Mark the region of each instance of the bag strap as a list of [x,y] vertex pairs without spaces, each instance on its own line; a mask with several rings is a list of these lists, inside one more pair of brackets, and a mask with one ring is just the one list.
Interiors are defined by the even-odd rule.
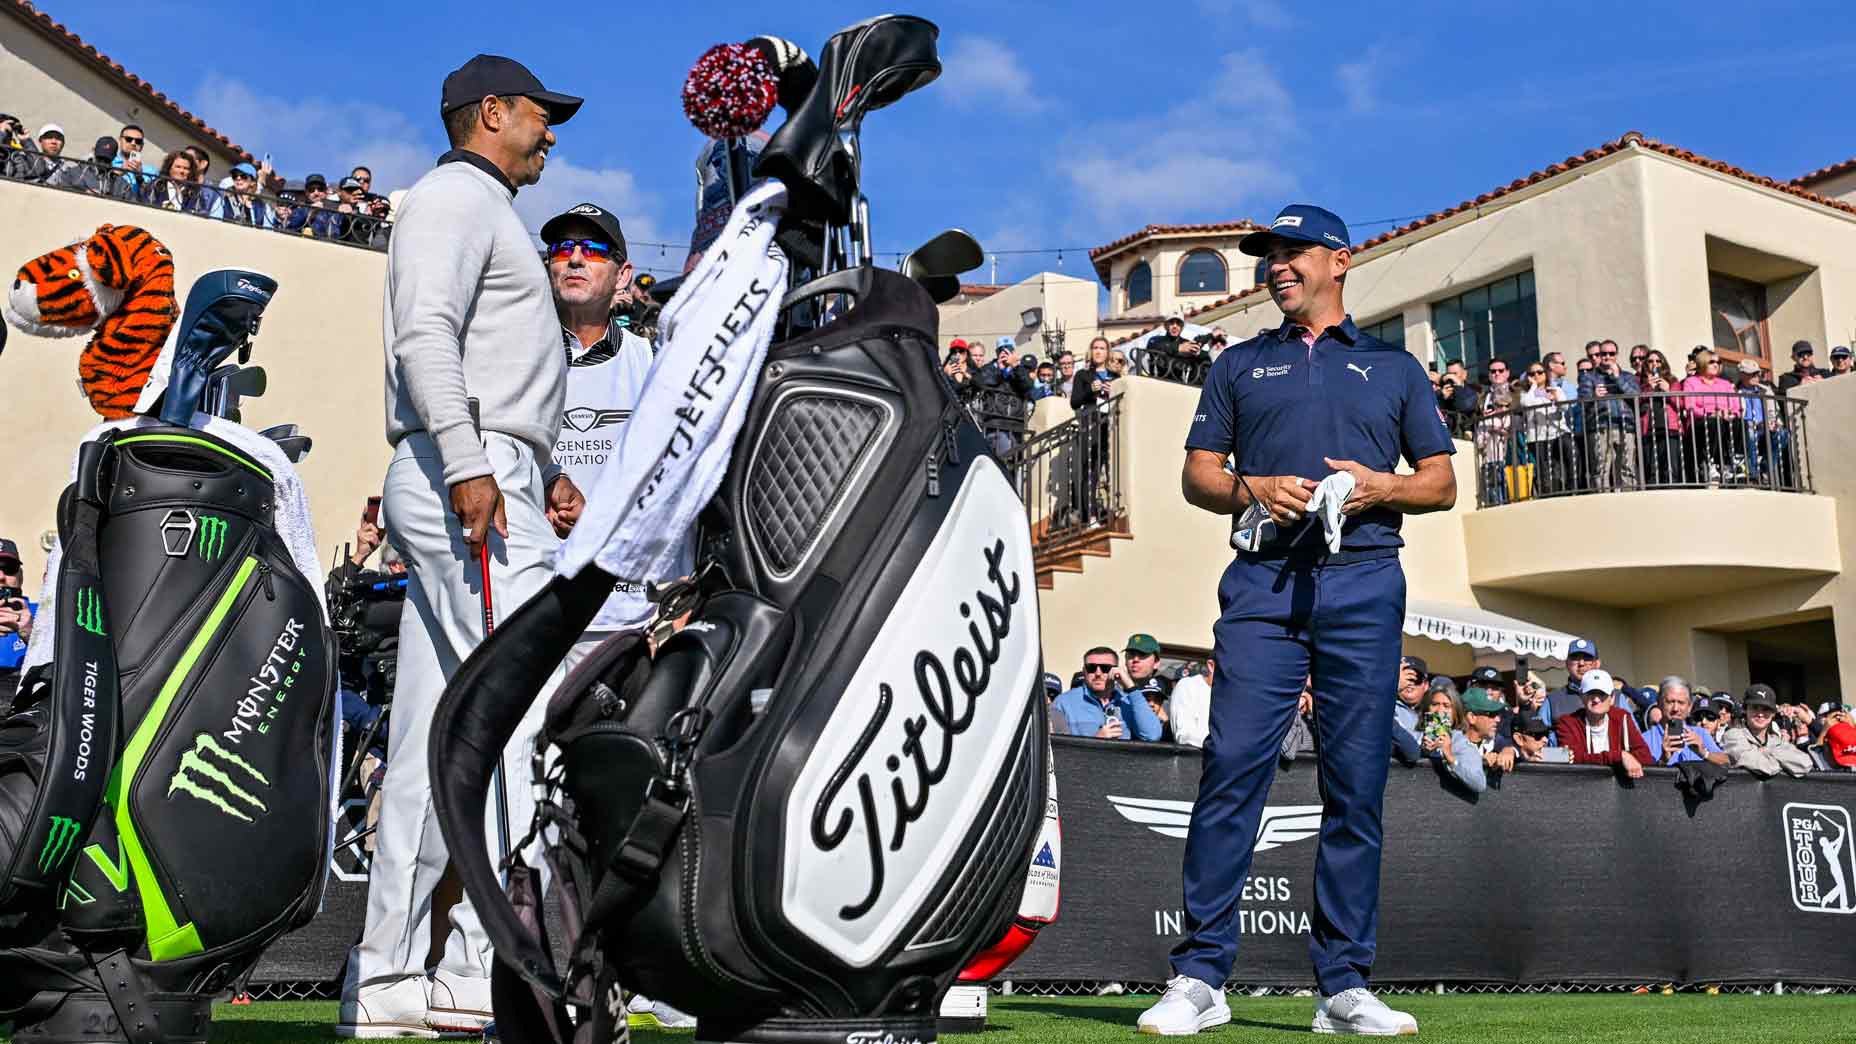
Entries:
[[81,448],[77,482],[67,492],[61,518],[62,562],[56,589],[53,680],[47,700],[47,742],[44,766],[24,831],[0,882],[0,911],[50,903],[67,878],[76,856],[99,814],[121,741],[120,689],[98,550],[99,533],[115,452],[113,431]]
[[165,1038],[161,1031],[155,1009],[149,1001],[140,976],[126,952],[119,949],[100,959],[90,958],[104,994],[116,1018],[120,1032],[129,1044],[164,1044]]

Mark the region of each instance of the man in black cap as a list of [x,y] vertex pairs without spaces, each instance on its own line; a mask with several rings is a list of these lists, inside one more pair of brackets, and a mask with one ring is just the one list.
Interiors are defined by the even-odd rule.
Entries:
[[1830,357],[1832,366],[1828,376],[1832,377],[1845,375],[1856,371],[1856,361],[1850,347],[1845,345],[1839,345],[1831,348]]
[[115,136],[104,136],[96,139],[91,157],[86,163],[67,162],[47,180],[49,185],[79,190],[127,201],[135,201],[136,194],[128,176],[113,166],[118,154],[118,144]]
[[1219,580],[1220,617],[1213,629],[1218,665],[1202,772],[1184,854],[1185,939],[1173,948],[1167,993],[1138,1020],[1143,1032],[1187,1035],[1231,1020],[1223,990],[1237,959],[1242,891],[1283,740],[1311,674],[1326,810],[1316,854],[1310,951],[1319,993],[1311,1028],[1320,1033],[1416,1034],[1416,1020],[1379,1002],[1368,985],[1376,950],[1383,816],[1407,585],[1398,559],[1404,515],[1449,509],[1456,500],[1452,447],[1423,366],[1409,353],[1361,331],[1345,310],[1344,283],[1353,258],[1345,222],[1326,208],[1298,204],[1284,208],[1268,228],[1244,237],[1239,249],[1263,259],[1269,294],[1285,319],[1281,326],[1228,349],[1211,365],[1186,442],[1181,488],[1194,507],[1233,518],[1233,546],[1241,549]]
[[0,538],[0,591],[0,710],[11,703],[30,639],[36,606],[25,598],[23,566],[16,543],[12,539]]
[[[386,437],[395,450],[384,482],[382,511],[391,541],[409,567],[389,744],[393,763],[384,783],[364,935],[350,956],[336,1032],[343,1037],[430,1036],[443,1031],[477,1032],[490,1020],[490,945],[468,901],[453,907],[443,958],[427,978],[433,894],[449,858],[432,807],[427,771],[430,718],[449,678],[485,637],[480,569],[487,569],[494,603],[518,607],[550,580],[552,554],[585,505],[578,488],[551,457],[562,424],[567,363],[546,270],[512,204],[515,191],[538,180],[555,137],[549,128],[572,116],[581,99],[547,92],[533,74],[510,59],[479,54],[446,78],[439,107],[452,148],[405,195],[389,242],[385,293]],[[503,755],[507,765],[525,765],[546,701],[536,701]],[[517,831],[532,818],[530,787],[508,785],[508,824]],[[552,692],[559,670],[539,691]]]
[[1800,339],[1795,341],[1791,349],[1791,354],[1794,364],[1793,370],[1779,376],[1777,383],[1779,394],[1782,396],[1802,384],[1813,383],[1827,378],[1831,375],[1826,371],[1814,365],[1814,348],[1809,340]]

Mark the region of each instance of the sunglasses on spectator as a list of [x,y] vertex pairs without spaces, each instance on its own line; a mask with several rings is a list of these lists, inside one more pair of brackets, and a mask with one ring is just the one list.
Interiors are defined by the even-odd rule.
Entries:
[[584,257],[590,261],[606,262],[611,260],[613,248],[612,244],[590,239],[568,239],[549,245],[549,260],[570,260],[576,247],[580,248]]
[[1543,369],[1531,369],[1526,372],[1528,376],[1545,376],[1547,372]]
[[140,145],[145,143],[145,139],[140,137],[129,137],[125,136],[121,139],[125,144],[136,145]]
[[1612,351],[1600,351],[1593,354],[1597,357],[1606,358],[1610,358],[1618,356],[1618,352],[1614,350]]
[[1113,664],[1087,663],[1084,668],[1086,673],[1112,673],[1115,668]]

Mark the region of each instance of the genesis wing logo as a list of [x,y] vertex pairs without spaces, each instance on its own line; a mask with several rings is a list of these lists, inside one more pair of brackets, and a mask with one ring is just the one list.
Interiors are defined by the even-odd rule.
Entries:
[[630,417],[632,410],[601,410],[588,407],[576,407],[566,411],[563,415],[563,420],[566,426],[578,432],[584,432],[594,429],[624,422]]
[[[254,822],[253,814],[262,815],[268,812],[268,807],[248,786],[270,787],[270,782],[250,762],[223,747],[207,732],[196,735],[192,748],[183,753],[174,775],[170,777],[167,795],[170,799],[177,793],[185,794],[203,801],[229,816],[247,822]],[[224,768],[203,756],[209,752],[228,767]],[[233,771],[249,778],[250,783],[234,779]]]
[[[1322,817],[1322,805],[1267,805],[1263,811],[1253,852],[1262,852],[1310,838],[1319,833]],[[1188,835],[1193,802],[1107,795],[1107,800],[1123,818],[1165,836],[1183,839]]]

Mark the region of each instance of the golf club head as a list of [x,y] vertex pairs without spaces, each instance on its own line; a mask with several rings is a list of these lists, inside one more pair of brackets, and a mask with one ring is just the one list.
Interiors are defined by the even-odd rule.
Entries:
[[[205,399],[208,379],[235,351],[241,364],[249,359],[250,339],[258,329],[260,317],[277,289],[277,281],[263,274],[241,269],[220,269],[203,274],[190,289],[180,325],[176,329],[171,369],[160,409],[161,420],[184,427],[196,408],[212,408]],[[236,409],[235,401],[221,408]],[[232,378],[228,376],[226,388],[230,390]]]
[[915,281],[927,291],[931,299],[937,304],[950,300],[959,294],[961,285],[958,275],[926,275],[916,277]]
[[312,447],[312,439],[308,436],[298,434],[273,439],[292,463],[299,463],[308,455]]
[[271,426],[261,430],[259,434],[266,438],[277,441],[300,434],[300,429],[298,425],[290,423],[285,423]]
[[899,269],[902,275],[919,280],[926,276],[956,276],[979,267],[984,261],[984,249],[973,236],[960,228],[951,228],[938,234],[905,256]]

